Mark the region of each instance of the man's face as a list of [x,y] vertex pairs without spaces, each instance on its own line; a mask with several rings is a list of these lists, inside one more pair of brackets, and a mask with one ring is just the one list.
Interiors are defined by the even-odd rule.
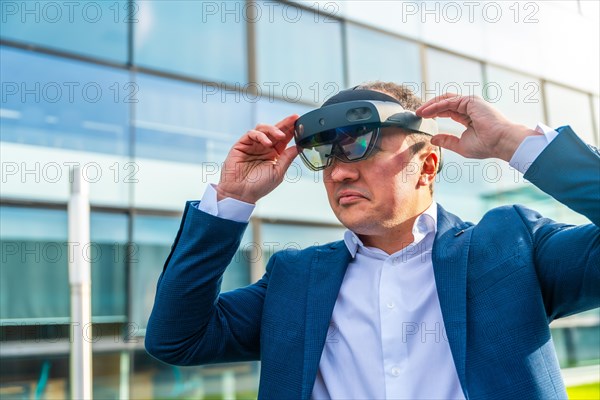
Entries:
[[382,235],[424,211],[431,201],[428,187],[424,188],[419,182],[425,156],[423,152],[412,155],[410,148],[413,142],[407,135],[397,128],[383,128],[380,133],[382,137],[379,145],[369,159],[352,163],[344,163],[335,159],[332,165],[323,171],[324,180],[329,202],[335,214],[342,224],[359,235]]

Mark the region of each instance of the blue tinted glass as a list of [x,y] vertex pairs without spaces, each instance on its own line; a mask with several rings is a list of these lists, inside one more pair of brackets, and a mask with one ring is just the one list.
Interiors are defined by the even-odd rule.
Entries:
[[130,103],[137,100],[138,92],[136,84],[130,81],[126,72],[75,61],[60,59],[52,56],[35,54],[30,52],[2,47],[0,51],[0,71],[2,78],[2,93],[0,107],[0,125],[2,132],[1,140],[16,143],[122,155],[128,155],[128,119]]
[[125,270],[127,219],[125,215],[120,215],[101,213],[92,213],[90,231],[91,243],[86,245],[75,241],[67,242],[67,215],[66,211],[10,207],[0,207],[0,216],[3,222],[0,235],[3,258],[0,269],[0,320],[37,320],[45,318],[64,322],[69,315],[69,302],[70,294],[68,272],[69,254],[82,251],[91,263],[92,279],[92,313],[96,321],[105,322],[123,321],[125,317]]
[[127,21],[135,22],[138,13],[136,9],[129,8],[127,0],[95,1],[12,1],[0,0],[0,6],[2,17],[1,37],[5,39],[48,47],[59,50],[77,53],[88,56],[98,57],[125,64],[127,60]]
[[244,92],[223,92],[216,86],[208,86],[169,80],[140,74],[137,79],[140,90],[140,101],[137,105],[134,123],[136,134],[135,157],[194,163],[198,164],[206,161],[219,162],[223,161],[230,147],[240,136],[253,127],[251,123],[251,113],[252,105]]
[[[377,80],[394,82],[412,87],[418,94],[422,85],[421,79],[419,45],[396,37],[353,25],[348,23],[346,28],[347,36],[348,69],[350,87],[364,82]],[[384,57],[372,56],[376,54],[385,55]]]
[[154,300],[157,282],[179,227],[179,219],[172,217],[136,216],[133,220],[134,224],[132,240],[136,249],[136,262],[132,262],[132,276],[131,287],[132,309],[131,320],[142,328],[146,326]]
[[262,86],[263,91],[269,90],[288,101],[293,102],[303,101],[311,103],[320,104],[326,99],[343,88],[343,80],[341,26],[339,22],[324,14],[317,14],[310,11],[296,8],[288,5],[276,4],[272,2],[257,2],[262,12],[261,17],[256,25],[257,55],[257,68],[258,80]]
[[134,25],[134,58],[134,64],[182,74],[213,81],[224,81],[245,83],[247,79],[246,25],[244,17],[246,4],[242,1],[215,2],[211,1],[139,1],[139,22]]
[[128,256],[132,263],[137,262],[135,247],[128,249],[127,244],[127,236],[128,220],[126,214],[113,214],[96,212],[91,214],[91,223],[90,238],[92,243],[90,255],[92,274],[92,314],[97,317],[109,317],[111,321],[124,321],[126,317],[126,265]]

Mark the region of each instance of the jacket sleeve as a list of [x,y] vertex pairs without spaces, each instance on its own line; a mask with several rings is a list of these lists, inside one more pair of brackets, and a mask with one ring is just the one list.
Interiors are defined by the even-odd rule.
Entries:
[[600,155],[597,149],[587,145],[568,127],[559,128],[559,134],[538,157],[525,175],[526,179],[565,205],[588,218],[593,224],[577,226],[561,224],[545,218],[530,210],[517,206],[517,210],[529,230],[534,250],[534,260],[549,321],[600,306]]
[[268,279],[268,272],[256,283],[246,287],[220,294],[220,288],[223,274],[238,248],[247,224],[218,218],[201,211],[188,201],[179,230],[158,282],[154,306],[147,327],[145,342],[146,350],[157,359],[174,365],[194,365],[207,363],[257,360],[259,356],[260,323]]

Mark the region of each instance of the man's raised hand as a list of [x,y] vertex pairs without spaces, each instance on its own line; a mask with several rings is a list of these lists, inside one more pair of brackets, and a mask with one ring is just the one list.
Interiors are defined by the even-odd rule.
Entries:
[[500,158],[508,162],[525,137],[539,133],[522,125],[516,124],[511,122],[484,100],[476,96],[460,96],[449,92],[428,101],[416,110],[416,114],[424,118],[448,117],[460,123],[466,127],[460,137],[447,134],[437,134],[432,139],[432,144],[446,148],[468,158]]
[[260,124],[242,136],[233,146],[229,152],[221,171],[220,181],[216,189],[218,200],[229,197],[253,204],[276,188],[282,182],[285,173],[298,152],[295,146],[287,147],[294,134],[294,124],[299,115],[291,115],[274,125]]

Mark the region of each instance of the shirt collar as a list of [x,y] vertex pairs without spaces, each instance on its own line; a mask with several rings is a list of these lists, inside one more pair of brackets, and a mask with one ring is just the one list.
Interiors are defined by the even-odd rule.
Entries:
[[[430,206],[421,214],[416,218],[412,230],[414,240],[414,244],[418,243],[426,237],[430,233],[437,234],[437,202],[432,202]],[[355,257],[359,247],[366,248],[358,236],[353,232],[347,229],[344,234],[344,241],[353,259]]]

